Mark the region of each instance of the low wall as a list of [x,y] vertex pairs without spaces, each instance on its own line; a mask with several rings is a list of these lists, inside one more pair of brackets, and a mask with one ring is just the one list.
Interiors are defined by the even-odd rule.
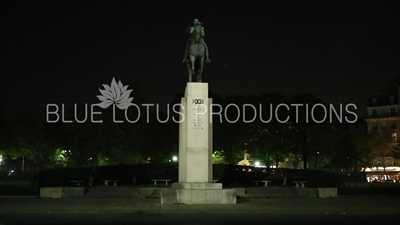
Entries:
[[45,198],[68,198],[79,197],[83,197],[84,193],[84,187],[43,187],[41,188],[40,189],[40,197]]
[[337,188],[317,188],[307,187],[303,188],[289,187],[253,187],[251,188],[246,188],[245,193],[241,192],[237,193],[238,196],[243,197],[248,197],[253,198],[251,197],[266,198],[322,198],[337,197],[338,193]]
[[291,188],[296,195],[297,197],[306,198],[317,198],[318,196],[318,188],[309,188],[305,187],[307,188]]
[[321,198],[337,197],[338,195],[338,193],[337,188],[317,188],[318,192],[318,197]]
[[336,197],[338,196],[337,192],[337,188],[309,188],[305,187],[307,188],[293,188],[293,191],[296,193],[297,197],[310,198],[323,198]]
[[152,187],[142,187],[144,188],[140,188],[139,193],[140,191],[140,195],[145,197],[160,198],[161,196],[161,190],[170,189],[172,188],[168,188]]
[[[249,191],[244,188],[232,188],[232,190],[235,190],[236,196],[243,197],[263,197],[270,198],[279,197],[294,198],[298,197],[303,198],[322,198],[337,197],[338,195],[337,188],[308,188],[280,187],[282,188],[276,187],[261,187],[257,188],[252,188],[258,190],[255,194],[254,191]],[[162,190],[169,190],[172,188],[148,187],[140,188],[140,195],[145,197],[160,198]],[[166,196],[170,192],[164,192]]]
[[246,193],[246,189],[244,188],[231,188],[235,190],[236,190],[236,195],[240,197],[245,197],[247,192]]

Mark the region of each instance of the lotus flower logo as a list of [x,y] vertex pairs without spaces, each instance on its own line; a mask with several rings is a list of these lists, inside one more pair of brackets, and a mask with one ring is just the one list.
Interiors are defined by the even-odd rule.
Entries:
[[104,90],[99,89],[99,90],[102,95],[97,95],[98,99],[103,102],[98,104],[98,106],[104,109],[108,108],[110,105],[115,104],[119,109],[124,110],[128,108],[130,106],[134,104],[132,103],[133,97],[129,98],[130,93],[134,90],[127,90],[128,86],[129,85],[123,86],[123,85],[120,80],[118,84],[113,77],[110,87],[109,85],[103,84]]

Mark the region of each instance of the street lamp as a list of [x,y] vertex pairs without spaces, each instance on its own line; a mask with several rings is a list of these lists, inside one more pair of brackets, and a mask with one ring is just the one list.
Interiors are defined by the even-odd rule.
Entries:
[[172,160],[175,161],[177,161],[179,159],[175,156],[173,156]]
[[260,162],[256,161],[255,164],[256,167],[259,167],[260,166]]
[[316,152],[316,153],[314,165],[314,169],[317,169],[317,161],[318,163],[317,159],[319,154],[319,151]]

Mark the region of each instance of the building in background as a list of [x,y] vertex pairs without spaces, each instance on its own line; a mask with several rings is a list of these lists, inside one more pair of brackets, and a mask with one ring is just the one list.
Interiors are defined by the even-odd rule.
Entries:
[[[395,89],[393,88],[386,91],[378,92],[370,98],[367,110],[367,115],[365,119],[368,131],[371,132],[375,131],[383,135],[387,135],[391,137],[389,147],[392,148],[400,143],[400,85]],[[399,175],[400,159],[392,156],[383,155],[373,159],[372,164],[375,166],[366,170],[369,174],[383,175],[378,178],[386,180],[392,179],[394,175],[398,181]]]
[[244,155],[244,159],[240,161],[239,161],[237,165],[247,166],[251,166],[252,164],[249,159],[249,154],[245,153]]

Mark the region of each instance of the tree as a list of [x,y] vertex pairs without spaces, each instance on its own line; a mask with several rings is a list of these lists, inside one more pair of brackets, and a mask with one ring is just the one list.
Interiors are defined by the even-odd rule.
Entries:
[[400,160],[400,143],[397,143],[397,144],[393,146],[393,151],[391,152],[391,156],[395,159]]
[[364,169],[370,166],[371,164],[371,157],[372,145],[371,147],[372,142],[371,135],[373,134],[368,133],[365,127],[363,126],[357,126],[357,124],[355,124],[356,126],[351,129],[351,134],[353,137],[354,141],[354,145],[356,148],[355,159],[353,160],[354,164],[351,166],[354,168],[358,171],[360,171],[362,167]]
[[[111,129],[112,133],[108,132],[107,139],[107,143],[108,149],[104,149],[103,153],[107,158],[109,164],[130,164],[143,163],[147,158],[148,149],[147,148],[147,142],[148,138],[153,136],[149,132],[149,125],[146,120],[146,108],[141,105],[146,102],[146,97],[139,84],[132,83],[128,86],[133,88],[134,103],[139,107],[139,111],[134,107],[129,108],[127,111],[121,110],[116,110],[115,112],[119,118],[124,118],[126,114],[130,121],[135,121],[134,123],[126,121],[122,123],[116,123],[109,119],[108,122],[109,129]],[[110,109],[107,114],[111,114]]]
[[45,113],[41,110],[33,108],[28,111],[23,111],[19,114],[6,126],[2,142],[2,146],[4,153],[12,158],[21,158],[21,172],[25,172],[25,164],[26,160],[31,160],[37,163],[39,167],[51,167],[52,161],[52,155],[58,146],[55,141],[56,133],[52,131],[53,126],[45,122]]
[[173,156],[177,156],[179,152],[178,148],[179,138],[179,124],[174,122],[173,117],[177,115],[172,114],[172,109],[170,108],[168,113],[163,111],[153,112],[151,115],[151,119],[149,125],[149,129],[148,134],[146,140],[146,152],[143,152],[143,155],[151,159],[151,163],[158,163],[167,162],[172,159]]
[[386,167],[387,163],[386,158],[392,156],[395,149],[396,143],[393,142],[392,132],[388,130],[383,130],[379,132],[371,132],[370,136],[371,138],[371,157],[376,160],[377,160],[380,165],[384,167]]
[[[218,116],[214,116],[212,119],[213,133],[213,149],[216,151],[220,151],[224,153],[225,162],[231,164],[235,164],[242,159],[246,148],[245,144],[248,139],[246,135],[247,135],[246,127],[241,117],[241,106],[247,101],[245,96],[236,95],[234,96],[228,96],[224,99],[218,98],[214,98],[213,101],[214,104],[220,104],[222,108],[222,119]],[[216,107],[213,111],[217,112],[221,110]],[[236,106],[240,107],[238,112]],[[230,104],[230,107],[226,107]]]
[[225,159],[223,153],[223,151],[214,151],[214,153],[212,155],[212,160],[213,164],[226,164]]
[[286,96],[280,93],[272,93],[268,94],[264,93],[256,96],[252,96],[252,104],[258,107],[258,117],[255,121],[248,125],[249,127],[248,131],[250,136],[249,143],[249,154],[264,161],[268,168],[273,161],[277,168],[282,161],[288,156],[288,146],[286,140],[287,136],[285,135],[289,125],[285,122],[281,122],[287,117],[287,113],[281,110],[277,115],[277,106],[280,104],[287,103],[287,99]]
[[[298,110],[291,110],[289,125],[289,139],[291,146],[291,153],[300,156],[304,164],[304,169],[307,169],[309,165],[309,160],[316,168],[321,161],[326,162],[327,156],[332,148],[334,139],[333,136],[333,127],[329,122],[326,117],[329,112],[324,110],[330,108],[320,100],[316,95],[308,94],[300,94],[298,95],[294,95],[291,100],[291,104],[295,104],[298,105]],[[313,112],[312,107],[315,107]]]
[[[103,109],[102,114],[95,120],[101,120],[101,123],[93,123],[90,121],[83,123],[74,122],[74,123],[61,125],[62,135],[64,138],[60,140],[64,149],[67,149],[69,154],[68,166],[81,166],[104,165],[129,164],[142,162],[141,153],[145,153],[147,129],[148,129],[146,122],[142,122],[147,118],[142,118],[143,108],[136,110],[136,106],[124,110],[120,110],[112,103],[109,108]],[[145,100],[145,96],[141,90],[137,85],[128,85],[134,88],[134,103],[140,107]],[[139,119],[136,123],[127,121],[126,118],[132,121]],[[80,115],[86,113],[83,111],[79,111]],[[73,115],[74,112],[70,111],[69,114]],[[79,107],[81,110],[83,107]]]

